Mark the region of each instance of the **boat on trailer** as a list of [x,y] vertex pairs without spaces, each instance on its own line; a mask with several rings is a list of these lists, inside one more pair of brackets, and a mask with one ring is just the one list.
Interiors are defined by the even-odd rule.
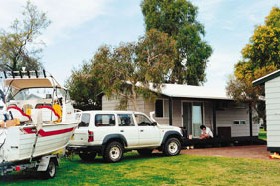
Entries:
[[25,71],[3,72],[2,77],[3,75],[4,92],[7,91],[4,102],[0,108],[0,164],[15,162],[26,161],[32,162],[33,159],[38,159],[44,156],[54,154],[63,151],[68,143],[78,123],[75,119],[74,109],[67,90],[63,87],[54,79],[52,75],[43,70],[44,71]]

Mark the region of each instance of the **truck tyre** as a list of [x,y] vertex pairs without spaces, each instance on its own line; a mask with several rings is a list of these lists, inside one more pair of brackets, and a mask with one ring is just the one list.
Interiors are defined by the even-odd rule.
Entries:
[[143,156],[150,156],[152,153],[153,149],[139,149],[137,150],[140,155]]
[[163,153],[168,156],[174,156],[180,154],[181,148],[181,142],[176,138],[169,138],[165,143],[163,149]]
[[122,144],[116,141],[110,143],[106,146],[103,156],[104,160],[109,163],[113,163],[121,161],[121,160],[123,157],[123,153],[124,149]]
[[47,169],[44,173],[43,171],[43,177],[46,179],[54,178],[56,174],[56,165],[55,160],[51,159],[50,159]]
[[89,162],[93,162],[94,161],[97,154],[96,152],[82,152],[84,153],[79,153],[79,157],[80,157],[82,161]]

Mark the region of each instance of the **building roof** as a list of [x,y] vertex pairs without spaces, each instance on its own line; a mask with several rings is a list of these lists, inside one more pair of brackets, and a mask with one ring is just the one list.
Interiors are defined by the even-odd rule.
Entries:
[[[163,84],[163,87],[161,88],[161,92],[158,92],[161,94],[170,97],[190,98],[211,99],[227,100],[231,100],[233,99],[228,96],[227,97],[225,90],[219,90],[213,87],[214,88],[211,88],[200,86],[183,85],[179,84]],[[157,92],[156,90],[151,88],[152,91]]]
[[253,86],[262,85],[266,82],[280,76],[280,69],[278,70],[277,70],[269,74],[258,79],[253,81]]

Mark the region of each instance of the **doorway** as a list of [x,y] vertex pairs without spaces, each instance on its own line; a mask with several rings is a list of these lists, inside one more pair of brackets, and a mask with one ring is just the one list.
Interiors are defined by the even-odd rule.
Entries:
[[203,123],[203,103],[201,102],[182,102],[183,121],[183,128],[184,126],[187,130],[187,134],[190,135],[192,135],[193,138],[199,138],[200,134],[201,134],[200,125],[204,124]]

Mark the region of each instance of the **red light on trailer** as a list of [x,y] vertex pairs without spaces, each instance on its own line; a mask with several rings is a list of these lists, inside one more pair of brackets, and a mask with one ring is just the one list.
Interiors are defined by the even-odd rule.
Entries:
[[21,168],[18,164],[15,168],[16,171],[20,171],[21,169]]
[[88,129],[88,142],[93,142],[94,140],[94,135],[93,131],[89,131]]

